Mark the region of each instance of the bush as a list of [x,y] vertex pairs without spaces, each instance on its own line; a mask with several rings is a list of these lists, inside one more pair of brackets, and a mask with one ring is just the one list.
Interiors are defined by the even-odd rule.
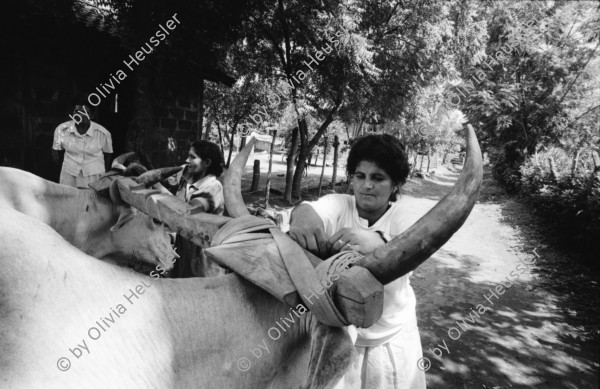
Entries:
[[523,159],[508,158],[504,149],[498,150],[493,148],[489,153],[489,158],[492,165],[492,172],[497,181],[505,188],[508,193],[517,193],[520,189],[521,179],[520,166],[520,162]]
[[[550,218],[560,227],[569,243],[583,250],[584,253],[596,258],[600,255],[600,251],[597,243],[600,239],[600,171],[593,174],[591,170],[580,168],[571,175],[570,168],[571,160],[556,150],[550,150],[546,153],[540,154],[538,158],[540,164],[536,165],[532,158],[528,159],[520,169],[521,180],[520,187],[522,194],[529,198],[537,210],[543,215]],[[553,156],[558,177],[553,177],[547,162],[549,156]]]

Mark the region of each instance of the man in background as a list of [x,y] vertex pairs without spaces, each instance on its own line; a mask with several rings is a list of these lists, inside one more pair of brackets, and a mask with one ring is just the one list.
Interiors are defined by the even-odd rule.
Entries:
[[111,133],[102,126],[91,120],[92,116],[91,107],[85,103],[75,105],[71,120],[61,124],[55,129],[53,141],[53,160],[58,164],[60,160],[60,154],[65,152],[60,175],[59,183],[78,188],[88,188],[88,184],[97,180],[111,165],[113,151]]

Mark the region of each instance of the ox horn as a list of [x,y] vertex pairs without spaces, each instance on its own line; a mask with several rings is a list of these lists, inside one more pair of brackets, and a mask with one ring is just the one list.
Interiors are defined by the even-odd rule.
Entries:
[[118,157],[117,157],[112,161],[111,168],[122,168],[124,171],[127,164],[127,162],[132,159],[132,158],[135,154],[135,152],[130,152],[119,155]]
[[175,167],[169,167],[151,170],[146,172],[135,178],[135,181],[140,184],[142,184],[147,188],[177,173],[184,168],[180,166]]
[[413,270],[446,243],[450,238],[462,225],[470,213],[478,197],[483,173],[481,151],[474,131],[471,125],[467,125],[466,137],[467,141],[466,161],[461,175],[450,192],[443,197],[433,208],[406,231],[372,253],[358,260],[355,264],[367,268],[382,284],[386,284],[404,275]]
[[243,200],[241,193],[241,180],[247,160],[252,149],[256,142],[256,138],[252,138],[246,145],[244,149],[240,152],[232,162],[223,180],[225,206],[229,215],[234,218],[250,214]]

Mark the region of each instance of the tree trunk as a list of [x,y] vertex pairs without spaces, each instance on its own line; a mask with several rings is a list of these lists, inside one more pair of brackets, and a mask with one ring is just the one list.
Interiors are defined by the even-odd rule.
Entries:
[[414,155],[413,163],[410,175],[410,177],[411,179],[414,175],[415,170],[417,161],[418,154],[415,151],[415,157]]
[[308,132],[306,120],[302,118],[298,120],[299,147],[298,158],[296,168],[293,177],[292,193],[292,197],[299,198],[300,196],[301,184],[303,172],[307,165],[307,161],[310,153],[308,146]]
[[333,146],[334,148],[333,169],[332,177],[331,186],[332,189],[336,189],[335,188],[337,177],[338,158],[339,140],[339,139],[337,135],[335,135],[334,140]]
[[327,148],[327,142],[328,140],[326,136],[324,139],[324,150],[322,166],[322,171],[320,177],[319,184],[318,197],[321,197],[321,192],[322,182],[324,174],[326,164]]
[[294,162],[296,158],[299,140],[298,131],[299,133],[298,127],[295,127],[292,132],[292,138],[291,145],[288,156],[286,174],[286,184],[284,196],[284,200],[290,204],[293,204],[292,197],[292,193],[294,173]]
[[217,120],[217,124],[219,139],[221,151],[223,161],[225,160],[224,153],[224,149],[222,135],[222,131],[221,129],[219,120]]
[[592,151],[592,156],[594,163],[594,173],[600,171],[600,157],[597,151],[593,150],[595,151]]
[[301,143],[300,144],[300,154],[293,181],[293,195],[297,196],[299,195],[302,177],[302,173],[306,164],[306,160],[308,156],[316,146],[319,140],[324,134],[331,123],[342,101],[341,95],[338,95],[338,99],[335,106],[332,108],[327,117],[321,125],[312,139],[308,143],[308,130],[306,120],[303,118],[299,119],[299,131]]
[[232,154],[233,149],[234,145],[233,143],[235,134],[237,130],[237,124],[235,124],[231,134],[230,141],[230,145],[226,167],[229,168],[231,160]]
[[572,175],[575,174],[578,162],[582,149],[580,148],[578,148],[573,159],[571,169],[571,173]]
[[551,156],[548,158],[550,169],[551,179],[556,182],[558,177],[558,175],[556,171],[555,163],[552,157]]
[[428,157],[427,172],[429,172],[430,164],[430,154],[428,153],[427,157]]
[[270,186],[271,182],[270,181],[272,169],[272,163],[275,144],[277,134],[277,130],[275,130],[274,132],[273,130],[273,135],[272,142],[270,147],[269,162],[266,183],[265,205],[265,209],[268,209],[269,204],[270,192]]
[[419,171],[422,172],[422,168],[424,160],[422,153],[421,156],[421,161]]
[[196,140],[200,140],[202,137],[203,124],[204,112],[204,80],[201,80],[199,87],[198,95],[197,100],[198,98],[197,105],[198,119],[197,123],[198,123],[197,129]]
[[204,132],[203,139],[208,140],[210,140],[211,129],[213,121],[213,117],[209,115],[207,118],[206,128]]

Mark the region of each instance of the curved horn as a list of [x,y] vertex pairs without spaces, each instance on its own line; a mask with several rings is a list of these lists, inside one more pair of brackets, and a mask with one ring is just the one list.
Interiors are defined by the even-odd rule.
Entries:
[[256,142],[256,138],[252,138],[246,145],[244,149],[240,152],[232,162],[223,180],[225,206],[230,216],[234,218],[250,214],[244,203],[241,193],[241,180],[247,160],[252,149]]
[[467,141],[466,161],[462,173],[450,192],[443,197],[431,210],[407,230],[369,255],[358,260],[355,264],[367,268],[382,284],[386,284],[404,275],[413,270],[446,243],[450,238],[462,225],[470,213],[478,197],[483,173],[481,151],[474,131],[471,125],[467,125],[466,137]]
[[182,170],[184,167],[179,166],[175,167],[169,167],[151,170],[144,173],[138,177],[134,178],[136,182],[142,184],[147,188],[157,183]]
[[111,167],[115,167],[115,165],[121,165],[126,167],[127,165],[127,161],[131,159],[135,154],[135,152],[129,152],[120,155],[113,160]]

